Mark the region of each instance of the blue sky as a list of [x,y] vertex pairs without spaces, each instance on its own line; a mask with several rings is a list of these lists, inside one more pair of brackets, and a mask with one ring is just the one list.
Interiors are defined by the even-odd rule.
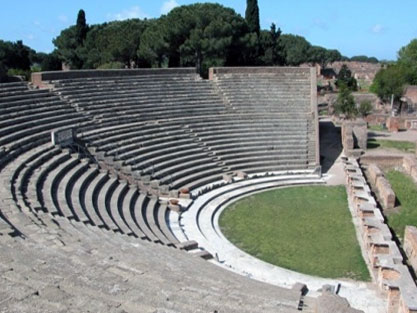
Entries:
[[[313,44],[339,50],[343,54],[350,57],[354,55],[362,55],[375,56],[380,59],[396,59],[397,51],[417,36],[417,25],[415,15],[417,11],[417,0],[402,0],[398,2],[390,0],[314,0],[258,0],[262,28],[268,28],[272,22],[276,23],[284,33],[300,34]],[[0,39],[15,41],[21,39],[26,44],[38,51],[49,52],[53,50],[52,39],[58,35],[61,30],[75,23],[77,13],[80,8],[86,10],[87,22],[91,24],[100,23],[117,19],[153,17],[158,17],[178,5],[184,5],[198,2],[189,0],[128,0],[108,1],[88,0],[90,1],[73,0],[68,1],[58,0],[53,1],[39,0],[35,1],[23,0],[3,1],[0,13]],[[239,14],[244,15],[246,0],[220,0],[206,2],[217,2],[234,9]]]

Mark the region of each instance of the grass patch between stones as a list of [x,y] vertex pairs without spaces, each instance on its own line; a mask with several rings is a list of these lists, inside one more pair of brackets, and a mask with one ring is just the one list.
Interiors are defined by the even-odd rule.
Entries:
[[279,189],[250,196],[232,204],[220,216],[220,227],[227,238],[241,249],[252,255],[269,263],[299,272],[312,275],[329,278],[347,278],[365,281],[369,281],[370,277],[366,264],[362,257],[348,205],[346,192],[344,186],[304,186]]
[[415,142],[403,141],[384,140],[378,139],[373,139],[373,138],[368,140],[367,144],[367,148],[369,149],[384,148],[388,148],[395,149],[406,152],[414,152],[415,150]]
[[398,213],[392,213],[387,216],[389,225],[395,232],[399,239],[403,240],[406,225],[410,225],[417,226],[417,186],[409,175],[407,175],[399,171],[391,170],[386,173],[386,177],[390,183],[395,194],[400,207]]

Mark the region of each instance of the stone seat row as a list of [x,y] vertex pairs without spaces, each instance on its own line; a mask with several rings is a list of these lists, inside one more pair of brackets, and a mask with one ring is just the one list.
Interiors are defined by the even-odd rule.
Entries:
[[0,109],[1,112],[0,121],[3,121],[12,118],[16,118],[30,116],[33,114],[36,114],[44,112],[49,112],[57,109],[61,109],[68,108],[68,105],[64,103],[60,100],[54,100],[52,101],[45,101],[18,106],[5,108]]
[[41,211],[47,212],[53,216],[63,216],[69,219],[144,239],[169,245],[175,245],[179,243],[170,231],[166,221],[166,216],[169,212],[167,206],[158,202],[156,198],[149,198],[135,186],[130,186],[127,182],[121,181],[105,172],[101,171],[87,160],[81,160],[57,148],[46,145],[44,149],[35,159],[29,158],[25,160],[25,169],[13,178],[14,186],[13,186],[17,201],[21,200],[20,206],[27,206],[35,213]]
[[130,104],[126,106],[123,104],[112,106],[105,105],[98,108],[92,107],[87,107],[79,108],[79,111],[98,116],[99,117],[110,117],[117,112],[128,117],[132,114],[154,116],[154,119],[164,118],[169,118],[170,114],[180,114],[182,110],[184,115],[189,113],[204,114],[214,114],[220,112],[227,112],[227,108],[222,104],[204,103],[199,102],[195,103],[182,103],[184,102],[172,103],[158,102],[154,104],[147,104],[143,105],[139,103],[134,104]]
[[[212,311],[220,309],[233,313],[241,312],[246,313],[257,311],[260,302],[264,312],[296,312],[300,297],[298,292],[288,289],[283,289],[253,281],[193,257],[175,249],[169,249],[130,237],[120,236],[59,217],[51,217],[47,214],[38,214],[41,223],[21,213],[27,224],[32,223],[31,231],[27,228],[30,240],[9,240],[7,244],[0,245],[1,264],[8,264],[13,270],[3,269],[0,282],[5,287],[2,291],[6,296],[1,306],[6,310],[24,312],[33,312],[34,308],[40,312],[55,311],[111,311],[137,309],[144,312],[150,312],[156,307],[166,310],[174,309],[180,312],[192,312],[196,306]],[[236,301],[241,303],[236,309]],[[234,286],[232,293],[229,286]],[[170,300],[167,305],[167,296]]]
[[64,96],[76,95],[80,97],[86,96],[89,94],[108,93],[109,89],[118,93],[127,92],[125,93],[149,91],[156,91],[162,89],[167,92],[171,92],[172,93],[176,91],[179,93],[188,91],[191,92],[195,90],[205,93],[213,92],[214,90],[210,88],[211,84],[210,82],[200,81],[187,82],[187,81],[169,81],[165,82],[157,83],[154,82],[145,84],[126,82],[114,84],[90,84],[68,87],[61,87],[55,86],[54,91]]
[[70,79],[54,80],[49,81],[54,85],[67,87],[72,86],[87,85],[100,83],[103,84],[114,84],[126,82],[130,83],[141,82],[163,82],[168,80],[173,81],[183,81],[190,82],[202,79],[196,74],[162,74],[154,75],[152,74],[150,75],[127,76],[125,77],[118,76],[106,77],[77,78]]
[[55,100],[55,101],[59,99],[59,97],[52,93],[41,93],[40,94],[38,90],[37,91],[26,96],[18,99],[11,97],[7,97],[3,98],[3,101],[4,102],[0,103],[0,108],[3,109],[7,109],[18,108],[24,106],[32,105],[32,106],[46,102],[51,102]]
[[[65,89],[61,91],[55,91],[56,93],[69,98],[69,99],[74,98],[85,101],[90,100],[99,100],[111,96],[128,97],[133,96],[151,98],[157,96],[173,97],[176,96],[190,97],[193,95],[201,95],[202,98],[209,96],[216,95],[215,91],[204,84],[194,86],[190,86],[182,84],[165,86],[153,85],[148,87],[134,88],[131,87],[125,88],[117,86],[96,89],[77,91],[73,91],[67,92]],[[162,89],[164,93],[160,93]]]
[[241,128],[243,132],[248,129],[260,128],[267,129],[277,128],[278,130],[282,127],[305,127],[307,118],[306,114],[279,114],[268,115],[256,113],[257,114],[231,114],[219,116],[220,115],[208,115],[203,117],[193,118],[162,119],[146,122],[126,123],[119,125],[114,125],[91,130],[80,135],[88,141],[92,140],[96,141],[98,145],[103,145],[110,142],[120,140],[123,138],[128,139],[137,135],[137,132],[144,135],[158,134],[164,132],[167,134],[178,127],[183,127],[187,129],[193,128],[203,130],[216,129],[220,130],[237,129]]
[[30,89],[23,91],[18,91],[11,94],[13,95],[2,95],[2,97],[0,97],[0,104],[17,101],[20,100],[24,100],[30,98],[34,95],[38,96],[43,95],[49,95],[49,90],[28,90]]

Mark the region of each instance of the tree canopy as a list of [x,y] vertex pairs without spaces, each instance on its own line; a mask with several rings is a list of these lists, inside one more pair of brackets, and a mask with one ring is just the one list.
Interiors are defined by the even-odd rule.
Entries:
[[350,70],[347,66],[346,64],[343,64],[337,76],[337,79],[335,83],[338,88],[346,88],[350,90],[351,91],[357,91],[358,88],[356,79],[352,76],[352,74]]
[[399,50],[397,62],[389,65],[379,71],[376,75],[370,90],[376,94],[382,99],[386,101],[390,100],[392,95],[394,96],[394,100],[399,100],[403,94],[406,85],[417,85],[417,39],[413,39],[410,43]]
[[364,55],[360,55],[358,56],[354,56],[350,58],[350,61],[364,62],[371,63],[378,63],[379,61],[378,59],[374,57],[369,57]]
[[245,18],[247,22],[249,29],[250,32],[254,32],[258,34],[260,33],[260,25],[259,8],[257,0],[247,0],[247,5],[245,14]]
[[[53,41],[55,48],[52,54],[39,53],[17,42],[8,44],[0,43],[0,67],[3,71],[18,66],[27,70],[34,63],[43,69],[52,70],[61,68],[60,63],[64,63],[74,69],[141,67],[195,67],[203,76],[207,76],[208,68],[214,66],[267,66],[284,65],[297,66],[303,63],[318,63],[323,67],[332,62],[345,59],[339,51],[311,45],[304,37],[283,33],[273,22],[269,29],[261,30],[259,24],[259,9],[257,1],[248,0],[245,18],[238,14],[233,9],[212,3],[199,3],[178,7],[156,19],[134,19],[89,25],[84,11],[80,10],[73,25],[63,30]],[[408,58],[408,52],[404,52],[404,60]]]

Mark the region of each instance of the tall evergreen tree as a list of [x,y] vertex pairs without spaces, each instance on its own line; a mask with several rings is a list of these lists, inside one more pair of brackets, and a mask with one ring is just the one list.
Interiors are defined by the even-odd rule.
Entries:
[[247,0],[247,6],[245,14],[245,18],[249,27],[250,32],[256,32],[259,36],[260,30],[260,26],[259,9],[257,0]]
[[76,40],[78,45],[82,45],[87,36],[88,28],[86,21],[85,13],[84,10],[80,9],[78,13],[76,25]]

